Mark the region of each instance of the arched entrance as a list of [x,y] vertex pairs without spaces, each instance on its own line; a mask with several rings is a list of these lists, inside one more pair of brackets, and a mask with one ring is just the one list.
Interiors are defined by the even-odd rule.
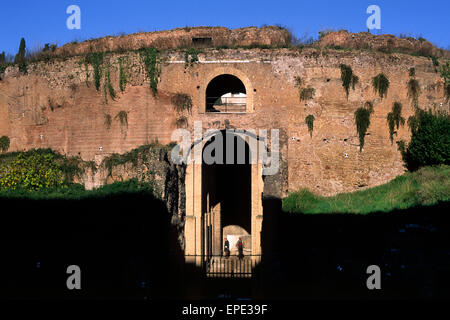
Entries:
[[[261,253],[261,231],[263,215],[262,202],[263,182],[259,148],[265,144],[260,142],[258,136],[252,132],[238,131],[232,131],[232,140],[227,134],[224,140],[236,142],[233,150],[244,147],[244,151],[233,155],[245,154],[244,163],[240,157],[232,156],[236,164],[226,164],[226,158],[233,153],[226,150],[221,149],[223,162],[214,164],[206,160],[188,162],[186,169],[185,183],[186,197],[185,238],[185,249],[186,261],[201,265],[203,257],[209,254],[221,254],[223,249],[223,234],[234,236],[240,234],[246,236],[247,248],[246,255],[252,255],[252,259],[258,260]],[[206,154],[216,155],[210,150],[217,138],[211,139],[219,134],[223,137],[225,131],[218,131],[191,145],[190,154],[197,154],[201,157]],[[226,142],[222,143],[226,147]]]
[[213,255],[223,255],[224,239],[227,238],[231,245],[232,252],[234,252],[236,240],[240,237],[244,244],[245,253],[250,254],[252,245],[251,236],[252,223],[251,206],[252,197],[251,186],[251,155],[249,146],[242,137],[224,130],[207,141],[203,147],[202,178],[202,255],[209,257]]

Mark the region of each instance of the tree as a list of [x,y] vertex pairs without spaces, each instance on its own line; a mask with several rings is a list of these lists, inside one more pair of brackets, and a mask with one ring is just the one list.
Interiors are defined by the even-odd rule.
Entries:
[[22,63],[25,61],[26,47],[25,39],[23,37],[20,42],[19,50],[15,57],[14,62],[15,63]]
[[2,64],[6,63],[6,58],[4,50],[0,55],[0,64]]

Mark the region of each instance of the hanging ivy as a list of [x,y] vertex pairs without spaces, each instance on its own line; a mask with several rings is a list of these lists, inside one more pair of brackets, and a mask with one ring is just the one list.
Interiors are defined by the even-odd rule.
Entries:
[[198,55],[199,51],[194,48],[189,48],[185,53],[185,68],[192,66],[193,66],[194,63],[198,62]]
[[408,82],[408,92],[407,94],[408,96],[411,100],[411,102],[414,107],[418,107],[418,98],[420,94],[420,86],[418,80],[411,78]]
[[149,79],[152,92],[154,97],[156,97],[158,80],[160,74],[158,56],[158,50],[155,48],[142,48],[139,52],[142,63],[143,62],[146,75]]
[[111,83],[110,76],[110,72],[109,63],[106,69],[104,83],[104,90],[105,100],[107,103],[107,92],[109,92],[109,94],[112,100],[114,100],[116,96],[115,90],[114,89]]
[[309,134],[310,134],[310,137],[312,137],[313,128],[314,124],[315,117],[314,116],[310,114],[311,115],[308,115],[305,119],[305,121],[307,125]]
[[349,93],[350,85],[354,91],[355,85],[358,83],[359,79],[356,75],[354,75],[352,70],[351,67],[343,64],[341,64],[340,67],[341,71],[341,75],[342,85],[344,87],[346,94],[347,100],[348,98]]
[[[98,52],[94,53],[91,53],[87,55],[86,55],[85,59],[86,71],[87,73],[87,64],[91,64],[93,66],[94,70],[94,83],[97,91],[99,91],[102,74],[102,68],[104,55],[103,52]],[[88,72],[87,74],[87,79],[88,77]]]
[[448,61],[447,60],[446,64],[441,66],[440,71],[441,77],[443,78],[444,82],[444,96],[446,100],[446,102],[449,102],[450,100],[450,62]]
[[192,101],[191,97],[187,94],[181,93],[177,93],[172,97],[171,101],[173,105],[176,112],[180,113],[186,110],[190,113],[192,112]]
[[309,100],[314,98],[315,93],[315,89],[311,87],[307,87],[309,88],[303,88],[300,92],[300,101]]
[[405,120],[401,115],[402,108],[402,104],[398,102],[394,102],[392,109],[392,110],[387,116],[387,121],[389,129],[391,145],[393,144],[393,136],[395,129],[396,127],[398,131],[400,125],[404,126]]
[[123,58],[120,58],[118,59],[119,63],[119,87],[122,93],[125,89],[126,88],[127,80],[126,75],[123,64],[124,64]]
[[375,93],[378,93],[381,99],[382,99],[387,96],[387,92],[389,87],[389,81],[387,77],[382,73],[380,73],[372,79],[372,83]]
[[116,115],[115,119],[119,119],[121,125],[127,127],[128,127],[127,112],[125,111],[121,111]]
[[373,107],[372,103],[368,102],[366,102],[364,106],[357,109],[354,114],[355,122],[360,144],[360,150],[361,152],[365,141],[365,137],[367,130],[370,125],[370,117],[373,111]]
[[110,114],[105,114],[104,117],[104,123],[107,129],[109,130],[111,127],[112,122],[112,118]]

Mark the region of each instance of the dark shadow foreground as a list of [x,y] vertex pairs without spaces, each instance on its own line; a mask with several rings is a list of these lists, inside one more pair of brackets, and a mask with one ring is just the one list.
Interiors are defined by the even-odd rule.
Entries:
[[[0,270],[0,298],[6,298],[139,298],[176,298],[183,293],[180,280],[183,255],[178,243],[176,233],[170,223],[170,217],[163,202],[147,194],[125,194],[108,197],[79,200],[44,200],[46,201],[0,199],[0,204],[3,209],[0,218],[1,263]],[[66,270],[69,265],[78,265],[81,269],[81,290],[68,290],[66,284],[67,277]]]
[[[431,207],[420,207],[388,213],[378,213],[367,215],[306,215],[281,212],[281,199],[265,199],[262,241],[263,249],[262,279],[263,287],[262,294],[265,298],[282,299],[333,299],[450,298],[450,219],[448,215],[450,207],[448,202]],[[381,290],[367,290],[366,281],[369,276],[366,272],[369,265],[378,265],[381,269]]]

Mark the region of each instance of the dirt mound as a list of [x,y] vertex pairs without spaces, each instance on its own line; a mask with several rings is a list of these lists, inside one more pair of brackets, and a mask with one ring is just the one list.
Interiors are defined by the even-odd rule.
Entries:
[[374,35],[368,32],[354,33],[350,33],[344,29],[336,32],[330,32],[319,39],[316,44],[320,47],[337,47],[359,49],[372,49],[388,53],[397,52],[411,54],[415,54],[423,56],[433,56],[437,57],[450,58],[450,51],[445,50],[438,48],[430,42],[422,38],[416,39],[411,37],[405,38],[399,38],[393,35],[386,34],[384,35]]
[[175,29],[167,31],[149,32],[145,32],[122,36],[109,36],[97,39],[89,40],[79,43],[68,43],[56,50],[56,55],[60,54],[77,55],[92,52],[116,51],[125,50],[136,50],[145,47],[154,47],[161,50],[188,47],[250,46],[254,45],[273,46],[283,46],[289,44],[289,33],[285,29],[272,26],[262,28],[252,27],[234,29],[230,29],[223,27],[198,27],[192,28],[188,27]]

